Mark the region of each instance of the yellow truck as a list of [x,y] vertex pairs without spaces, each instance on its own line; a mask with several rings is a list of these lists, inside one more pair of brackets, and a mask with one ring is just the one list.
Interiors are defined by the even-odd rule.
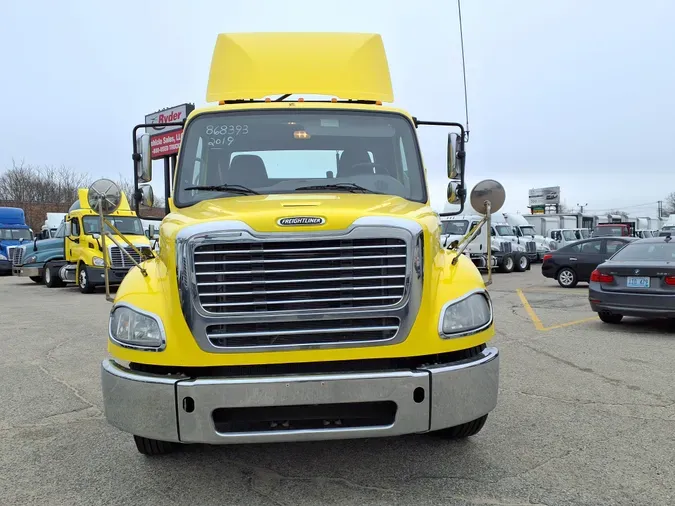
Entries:
[[[136,214],[130,207],[126,197],[122,192],[120,206],[116,211],[106,218],[117,230],[108,230],[125,249],[126,254],[110,238],[105,246],[107,254],[103,253],[103,242],[101,236],[100,218],[89,204],[89,188],[80,188],[78,192],[78,199],[73,203],[64,219],[59,236],[63,237],[63,249],[43,248],[39,241],[26,247],[25,259],[30,254],[36,261],[43,260],[42,275],[45,285],[50,288],[59,287],[69,283],[76,283],[82,293],[92,293],[97,287],[105,284],[105,266],[108,261],[108,272],[110,284],[119,284],[131,268],[135,265],[130,256],[138,262],[153,256],[150,241],[145,235],[142,223]],[[135,249],[129,246],[118,236],[117,231],[134,245]],[[39,257],[44,254],[44,258]]]
[[[464,127],[458,123],[420,121],[402,110],[385,105],[394,99],[382,38],[374,34],[326,33],[219,34],[213,54],[206,99],[216,104],[191,112],[185,123],[169,200],[170,212],[160,224],[160,254],[128,273],[118,289],[110,314],[108,352],[100,370],[107,422],[134,436],[138,451],[147,455],[163,454],[184,443],[223,444],[361,438],[431,432],[453,439],[477,435],[498,401],[499,351],[487,344],[494,335],[492,303],[481,275],[468,256],[440,247],[440,216],[432,210],[416,129],[427,124],[451,129],[448,146],[448,201],[464,206]],[[139,196],[152,178],[149,136],[137,135],[142,125],[134,127],[135,182]]]

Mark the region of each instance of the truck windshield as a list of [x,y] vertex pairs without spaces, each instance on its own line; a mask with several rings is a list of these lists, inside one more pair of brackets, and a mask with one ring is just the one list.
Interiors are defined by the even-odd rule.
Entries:
[[21,239],[28,240],[32,239],[32,235],[29,229],[0,229],[0,240],[17,240]]
[[[108,217],[107,220],[123,234],[134,235],[144,235],[144,230],[140,219],[136,217]],[[90,234],[100,233],[99,218],[98,216],[85,216],[83,220],[84,234]],[[114,233],[110,228],[106,226],[106,231],[110,233]]]
[[[206,199],[241,196],[241,189],[214,188],[223,185],[239,185],[261,194],[277,194],[303,192],[348,191],[356,193],[370,192],[397,196],[417,202],[426,202],[427,196],[418,147],[412,123],[402,115],[396,113],[318,110],[290,111],[285,109],[271,111],[207,113],[199,116],[189,123],[185,131],[178,164],[175,200],[177,206],[184,207]],[[203,187],[198,189],[186,189],[195,186]],[[301,187],[313,186],[312,190]]]
[[442,222],[442,228],[441,233],[444,235],[459,235],[463,236],[467,233],[468,229],[469,222],[466,220],[453,220]]
[[565,241],[574,241],[578,240],[578,238],[574,230],[563,230],[562,233],[563,237]]
[[515,234],[512,227],[507,225],[496,225],[495,227],[499,236],[515,236]]
[[526,236],[533,236],[538,234],[536,232],[533,226],[521,226],[520,229],[523,235]]

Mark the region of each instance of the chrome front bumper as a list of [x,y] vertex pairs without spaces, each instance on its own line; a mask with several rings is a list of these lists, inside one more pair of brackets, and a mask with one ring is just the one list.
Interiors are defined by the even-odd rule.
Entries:
[[[194,378],[160,376],[128,370],[111,360],[103,360],[101,373],[105,414],[109,423],[125,432],[158,440],[186,443],[224,444],[361,438],[420,433],[451,427],[479,418],[494,409],[497,402],[499,367],[499,354],[497,348],[486,348],[479,356],[467,360],[411,370],[381,371],[360,373],[286,375],[279,376]],[[304,406],[379,403],[395,403],[395,413],[390,424],[342,427],[331,425],[306,429],[275,429],[219,432],[214,416],[217,411],[245,412],[247,408]]]
[[43,268],[33,267],[29,267],[13,266],[13,275],[21,277],[43,277]]

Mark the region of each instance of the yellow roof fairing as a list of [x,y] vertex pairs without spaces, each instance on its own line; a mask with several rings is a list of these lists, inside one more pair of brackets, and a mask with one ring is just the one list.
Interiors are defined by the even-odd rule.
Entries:
[[[79,208],[77,208],[74,203],[69,210],[72,211],[79,209],[86,210],[90,210],[93,212],[88,202],[88,188],[78,188],[78,194]],[[128,201],[124,192],[122,190],[121,194],[120,205],[114,214],[121,212],[127,213],[132,212]]]
[[344,99],[393,102],[393,90],[384,46],[380,35],[360,33],[257,33],[219,34],[217,39],[212,58],[206,97],[207,102],[261,98],[272,95],[295,94],[326,95]]

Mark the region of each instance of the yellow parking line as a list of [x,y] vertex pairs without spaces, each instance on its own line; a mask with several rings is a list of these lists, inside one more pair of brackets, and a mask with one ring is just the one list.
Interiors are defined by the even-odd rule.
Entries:
[[523,306],[528,314],[534,325],[536,329],[542,331],[546,330],[541,321],[529,303],[522,290],[517,288],[517,293],[520,299]]
[[591,317],[546,327],[544,325],[532,307],[521,289],[517,289],[516,291],[520,299],[523,306],[534,325],[537,330],[542,331],[547,331],[584,323],[597,320],[597,317]]
[[566,327],[569,326],[588,322],[593,321],[598,321],[598,317],[594,316],[595,317],[591,317],[578,320],[561,324],[556,325],[544,328],[543,330],[549,330]]

